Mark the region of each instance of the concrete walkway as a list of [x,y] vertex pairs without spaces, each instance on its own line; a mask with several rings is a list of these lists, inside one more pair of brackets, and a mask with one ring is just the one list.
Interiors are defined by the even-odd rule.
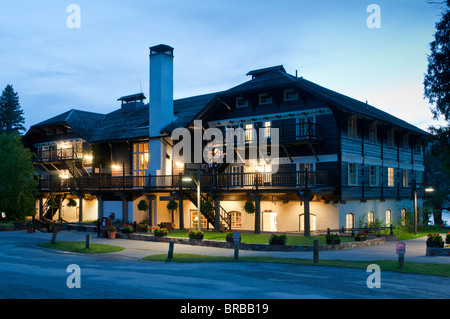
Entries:
[[[74,231],[61,231],[57,237],[57,241],[85,241],[87,234],[91,234],[91,239],[92,243],[106,244],[120,246],[126,249],[122,251],[108,254],[126,258],[136,259],[140,259],[146,256],[157,254],[168,254],[169,243],[164,243],[122,239],[115,239],[99,238],[96,233],[89,233]],[[395,246],[397,242],[386,242],[386,244],[349,249],[330,251],[321,251],[319,255],[319,259],[359,260],[364,261],[389,260],[397,260],[398,257],[395,251]],[[405,261],[450,264],[450,258],[443,256],[426,256],[426,236],[411,240],[405,240],[406,250]],[[234,251],[232,249],[175,244],[174,253],[201,254],[199,255],[233,257]],[[268,256],[286,258],[297,258],[312,259],[313,254],[311,251],[307,252],[288,252],[252,251],[240,250],[240,256]],[[50,241],[53,234],[36,232],[29,235],[26,231],[16,231],[14,232],[0,232],[1,237],[10,235],[15,236],[22,236],[37,242]]]

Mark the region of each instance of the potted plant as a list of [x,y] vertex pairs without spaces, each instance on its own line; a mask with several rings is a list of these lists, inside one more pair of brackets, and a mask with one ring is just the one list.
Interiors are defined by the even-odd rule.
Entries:
[[234,231],[230,231],[225,234],[226,240],[228,242],[234,242],[234,237],[233,239],[234,233]]
[[355,241],[365,241],[367,238],[366,232],[364,231],[360,231],[355,237]]
[[338,234],[337,233],[335,234],[327,234],[326,237],[326,244],[328,244],[335,245],[340,244],[341,240]]
[[168,232],[168,229],[167,228],[155,227],[153,230],[154,235],[157,237],[162,237],[167,236]]
[[187,233],[190,239],[195,239],[202,240],[204,236],[204,233],[202,231],[194,230],[191,229],[188,233]]
[[114,239],[116,238],[116,234],[118,230],[116,227],[112,226],[111,226],[107,228],[108,236],[109,239]]
[[134,232],[133,226],[126,224],[124,224],[121,229],[121,232],[125,234],[129,234]]
[[269,244],[272,245],[285,245],[287,240],[287,238],[285,234],[278,235],[274,234],[273,233],[269,239]]
[[28,234],[29,233],[34,233],[35,231],[35,225],[33,221],[29,221],[31,222],[28,222],[26,226]]
[[255,207],[253,202],[249,200],[244,204],[244,211],[248,213],[249,214],[253,214],[255,210]]
[[450,244],[450,232],[448,232],[446,236],[445,244],[446,242],[446,244]]
[[439,235],[441,234],[436,233],[434,234],[428,234],[426,243],[427,247],[434,248],[443,248],[444,244],[444,242],[442,236]]
[[75,200],[73,199],[69,199],[68,202],[67,206],[70,207],[76,207],[76,205],[77,205]]
[[138,203],[137,207],[139,211],[147,211],[148,207],[149,207],[146,200],[142,200]]

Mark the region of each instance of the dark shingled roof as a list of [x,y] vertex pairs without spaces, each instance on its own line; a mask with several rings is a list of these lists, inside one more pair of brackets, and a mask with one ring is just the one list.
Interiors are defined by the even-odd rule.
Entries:
[[[398,127],[407,129],[417,133],[427,135],[428,133],[398,118],[365,103],[328,89],[311,82],[303,78],[297,78],[286,73],[282,65],[268,68],[251,71],[247,74],[253,76],[252,80],[243,83],[223,92],[212,93],[174,100],[174,110],[175,120],[164,128],[160,133],[169,133],[179,127],[187,127],[204,112],[210,112],[217,104],[212,102],[218,100],[222,96],[236,95],[246,92],[256,92],[273,88],[296,87],[309,93],[319,98],[340,110],[372,119],[376,119]],[[96,113],[77,110],[73,109],[35,125],[33,127],[61,124],[65,123],[81,136],[89,142],[96,142],[120,140],[128,140],[149,137],[149,115],[148,104],[131,109],[119,109],[105,115]],[[135,98],[137,94],[121,98]]]

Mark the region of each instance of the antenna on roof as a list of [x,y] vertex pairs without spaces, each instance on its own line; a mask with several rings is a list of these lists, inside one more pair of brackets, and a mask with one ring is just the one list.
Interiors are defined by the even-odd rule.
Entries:
[[295,77],[298,78],[298,70],[296,70],[295,73]]

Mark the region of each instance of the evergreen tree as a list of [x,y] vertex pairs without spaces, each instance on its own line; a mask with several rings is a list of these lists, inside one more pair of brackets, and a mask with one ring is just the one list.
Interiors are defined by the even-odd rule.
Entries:
[[428,57],[428,67],[424,82],[425,90],[425,97],[429,99],[429,102],[436,106],[432,111],[435,119],[444,114],[445,120],[450,121],[450,0],[446,0],[446,7],[444,10],[442,18],[436,25],[435,40],[430,43],[431,54]]
[[19,133],[25,130],[24,123],[23,111],[20,108],[19,98],[18,95],[14,90],[12,86],[8,84],[5,89],[4,89],[0,98],[0,133],[12,134],[13,133]]
[[31,160],[32,156],[31,152],[22,145],[20,135],[15,133],[9,134],[2,133],[0,136],[0,211],[5,213],[7,219],[16,219],[20,220],[27,216],[34,216],[36,212],[35,209],[35,197],[37,194],[37,185],[36,174]]

